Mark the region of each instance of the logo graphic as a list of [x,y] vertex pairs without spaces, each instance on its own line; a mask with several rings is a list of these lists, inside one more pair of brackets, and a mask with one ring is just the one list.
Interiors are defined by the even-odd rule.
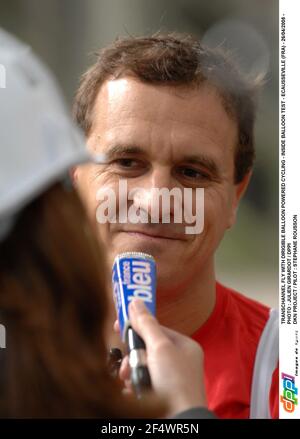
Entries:
[[[204,188],[198,188],[194,190],[190,188],[178,189],[180,188],[174,188],[170,190],[167,188],[152,188],[148,190],[136,187],[128,190],[127,180],[120,180],[118,190],[108,187],[102,187],[97,191],[96,198],[99,203],[96,212],[96,218],[98,223],[103,224],[108,222],[111,223],[129,224],[147,223],[156,224],[160,223],[169,224],[172,222],[185,225],[185,234],[198,234],[202,233],[204,226]],[[132,202],[128,206],[128,201]]]
[[298,394],[298,390],[296,386],[295,385],[295,377],[289,375],[282,372],[281,377],[281,378],[283,382],[283,393],[280,397],[280,401],[283,405],[284,410],[290,413],[292,413],[295,409],[295,405],[298,405],[298,398],[296,397]]

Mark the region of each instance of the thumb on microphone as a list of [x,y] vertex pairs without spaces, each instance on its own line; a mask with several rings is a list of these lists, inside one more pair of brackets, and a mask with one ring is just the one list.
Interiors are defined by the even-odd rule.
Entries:
[[151,345],[151,343],[156,343],[160,340],[166,338],[164,333],[158,322],[154,316],[149,312],[144,303],[141,299],[133,299],[129,305],[129,318],[132,326],[144,341],[147,347]]

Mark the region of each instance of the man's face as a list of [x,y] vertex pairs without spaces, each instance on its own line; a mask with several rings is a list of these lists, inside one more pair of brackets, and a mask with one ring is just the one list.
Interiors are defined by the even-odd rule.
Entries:
[[[118,253],[129,251],[140,251],[152,254],[156,260],[158,269],[158,286],[169,287],[191,281],[200,271],[212,262],[214,253],[226,230],[234,221],[240,190],[239,186],[234,184],[234,153],[237,143],[237,126],[235,121],[230,118],[224,109],[220,97],[212,87],[204,84],[198,89],[148,85],[130,77],[107,81],[103,84],[95,101],[93,126],[88,142],[88,147],[92,153],[107,153],[109,158],[108,165],[97,165],[91,164],[78,167],[74,173],[75,180],[99,239],[104,244],[110,264]],[[119,179],[126,179],[128,190],[138,187],[143,188],[150,192],[152,188],[182,189],[190,187],[195,195],[196,188],[204,188],[204,228],[201,234],[186,234],[184,224],[150,224],[123,224],[113,223],[99,224],[95,218],[99,202],[96,195],[99,189],[112,188],[118,196]]]

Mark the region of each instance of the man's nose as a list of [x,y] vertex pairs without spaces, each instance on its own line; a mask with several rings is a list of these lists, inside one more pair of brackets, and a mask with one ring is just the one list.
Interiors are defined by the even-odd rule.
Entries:
[[149,174],[148,178],[146,178],[145,186],[148,188],[154,188],[161,189],[165,188],[171,190],[174,186],[174,182],[171,174],[171,170],[169,166],[165,166],[161,165],[162,166],[157,166],[153,168],[151,172]]
[[[169,214],[171,220],[174,216],[174,212],[176,208],[181,202],[181,198],[178,193],[181,189],[177,187],[172,177],[170,168],[166,166],[161,166],[153,169],[148,175],[144,176],[142,180],[139,181],[139,187],[143,190],[137,191],[133,198],[133,202],[137,205],[149,215],[157,214],[160,223],[163,219],[163,218]],[[173,194],[176,187],[175,195],[170,197],[168,194],[173,190]],[[166,202],[168,197],[169,197],[170,202]],[[178,195],[176,197],[176,190]]]

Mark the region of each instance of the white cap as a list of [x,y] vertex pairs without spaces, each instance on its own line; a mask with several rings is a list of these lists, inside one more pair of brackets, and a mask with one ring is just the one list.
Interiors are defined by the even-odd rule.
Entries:
[[86,148],[84,138],[69,116],[56,83],[49,71],[37,58],[32,52],[30,48],[19,41],[0,28],[0,240],[6,234],[16,213],[30,201],[54,182],[59,180],[71,166],[91,160]]

